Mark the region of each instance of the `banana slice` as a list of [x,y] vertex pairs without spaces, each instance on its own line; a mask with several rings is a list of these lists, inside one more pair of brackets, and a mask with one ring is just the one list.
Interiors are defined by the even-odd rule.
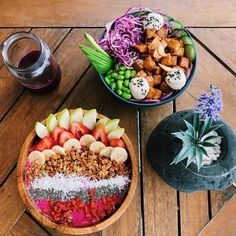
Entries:
[[80,150],[81,146],[80,142],[76,139],[74,138],[68,140],[64,143],[63,148],[66,150],[64,151],[76,150]]
[[56,145],[52,147],[52,151],[53,151],[58,154],[65,155],[66,153],[65,154],[65,149],[62,147],[58,145]]
[[89,146],[91,143],[96,141],[96,140],[93,136],[89,134],[87,134],[83,135],[80,139],[80,144],[83,146]]
[[90,151],[95,152],[93,153],[99,154],[102,149],[106,147],[105,146],[102,142],[98,141],[94,141],[96,142],[92,142],[89,147]]
[[45,163],[45,157],[42,152],[38,151],[33,151],[29,154],[28,158],[33,162],[37,164],[42,165]]
[[102,149],[101,150],[99,154],[101,156],[110,157],[111,152],[113,148],[114,147],[105,147]]
[[117,162],[124,162],[126,161],[128,157],[128,153],[127,152],[124,148],[120,147],[115,147],[111,152],[110,156],[111,160],[115,160]]
[[42,151],[42,153],[45,157],[47,159],[52,156],[56,155],[56,154],[53,150],[49,149],[46,149]]

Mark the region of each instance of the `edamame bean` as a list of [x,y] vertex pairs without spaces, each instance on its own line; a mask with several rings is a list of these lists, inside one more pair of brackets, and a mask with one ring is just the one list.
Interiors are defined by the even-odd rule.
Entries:
[[118,74],[123,75],[125,74],[125,71],[119,71]]
[[129,88],[128,90],[127,88],[126,93],[131,94],[131,90]]
[[118,90],[122,89],[123,81],[121,80],[117,80],[116,84],[118,89],[120,89]]
[[110,82],[114,82],[115,80],[116,79],[112,78],[111,77]]
[[118,75],[117,78],[119,80],[123,80],[124,78],[124,76],[122,75]]
[[113,71],[111,68],[107,73],[107,75],[110,75]]
[[114,72],[111,74],[112,78],[115,78],[119,75],[115,72]]
[[121,90],[125,92],[129,89],[123,86]]
[[112,82],[111,84],[111,88],[114,92],[116,88],[116,83],[114,82]]
[[126,69],[126,67],[125,66],[121,66],[120,69],[120,70],[125,71]]
[[131,98],[131,94],[126,93],[122,93],[122,97],[125,99],[130,99]]
[[115,70],[118,71],[119,71],[120,68],[118,64],[115,66]]
[[124,85],[125,87],[129,87],[129,80],[124,80]]
[[108,76],[105,77],[105,81],[109,86],[110,84],[110,78],[109,80]]
[[122,91],[120,90],[116,90],[116,92],[120,97],[122,95]]
[[135,76],[137,72],[134,70],[132,70],[131,73],[131,77],[133,78]]
[[131,71],[129,70],[128,69],[125,73],[124,77],[126,78],[124,79],[129,79],[131,75]]

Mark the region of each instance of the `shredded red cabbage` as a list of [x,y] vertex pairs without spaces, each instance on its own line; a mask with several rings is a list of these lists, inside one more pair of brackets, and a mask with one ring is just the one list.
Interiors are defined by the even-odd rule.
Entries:
[[138,59],[138,53],[134,51],[133,46],[140,43],[144,42],[144,38],[143,21],[145,15],[140,15],[134,16],[129,13],[111,22],[106,25],[106,32],[103,39],[99,40],[99,45],[110,55],[114,58],[120,63],[128,67],[131,67],[135,60]]

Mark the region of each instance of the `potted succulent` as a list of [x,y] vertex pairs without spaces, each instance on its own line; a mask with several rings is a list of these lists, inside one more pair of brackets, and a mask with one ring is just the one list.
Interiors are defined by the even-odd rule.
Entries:
[[236,180],[236,157],[234,153],[236,150],[236,138],[234,132],[228,124],[221,120],[220,113],[223,109],[222,96],[221,90],[216,86],[210,85],[210,94],[204,93],[199,96],[195,110],[186,110],[178,112],[164,119],[156,128],[151,135],[148,144],[148,155],[151,163],[155,170],[163,180],[173,187],[181,191],[188,192],[200,190],[218,190],[226,188]]

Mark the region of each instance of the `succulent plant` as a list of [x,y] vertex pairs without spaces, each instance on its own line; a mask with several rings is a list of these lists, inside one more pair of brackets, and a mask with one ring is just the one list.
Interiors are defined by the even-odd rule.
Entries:
[[202,165],[203,158],[203,154],[204,155],[208,156],[206,149],[206,148],[210,147],[214,147],[217,146],[209,141],[220,137],[218,135],[216,136],[213,131],[217,129],[223,125],[219,125],[213,124],[213,119],[211,118],[207,118],[203,120],[200,118],[201,114],[194,112],[193,122],[191,125],[188,121],[184,120],[185,123],[187,127],[187,130],[173,133],[172,134],[183,142],[182,148],[171,164],[176,164],[180,162],[185,159],[188,159],[186,167],[193,162],[197,163],[198,171],[199,171]]

